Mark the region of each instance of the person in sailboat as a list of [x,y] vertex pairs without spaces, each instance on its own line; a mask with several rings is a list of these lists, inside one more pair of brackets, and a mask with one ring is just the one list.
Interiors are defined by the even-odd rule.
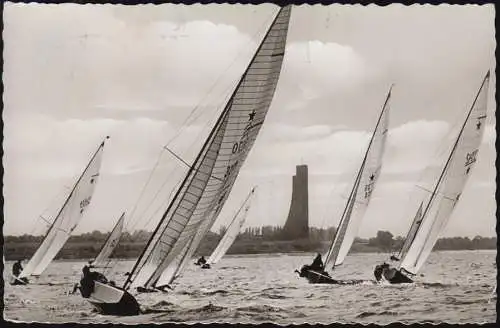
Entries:
[[12,270],[12,274],[17,278],[23,269],[21,262],[23,260],[17,260],[14,264]]
[[21,273],[23,269],[22,265],[22,261],[23,260],[19,259],[13,264],[12,270],[12,274],[15,280],[14,280],[13,284],[17,284],[28,283],[28,279],[26,277],[20,278],[18,278]]
[[310,268],[311,270],[323,272],[324,270],[324,266],[321,255],[319,252],[313,261],[313,262],[310,266]]
[[300,272],[296,270],[296,272],[298,272],[300,277],[307,277],[309,274],[309,270],[315,271],[320,273],[328,277],[330,276],[324,269],[324,264],[322,260],[321,254],[318,253],[313,261],[314,262],[310,265],[305,265],[301,268]]
[[387,281],[391,283],[409,283],[414,282],[406,276],[399,270],[384,262],[382,265],[378,265],[375,267],[374,274],[375,278],[378,282],[382,280],[382,277]]
[[198,265],[202,265],[206,264],[206,260],[203,255],[202,257],[201,255],[201,259],[200,257],[195,264]]
[[382,275],[384,270],[384,265],[385,267],[386,263],[379,265],[377,265],[374,270],[374,275],[377,282],[378,282],[382,279]]
[[100,273],[95,271],[91,271],[88,265],[85,265],[82,270],[83,276],[80,281],[80,285],[75,285],[72,293],[79,289],[81,293],[84,298],[89,297],[93,290],[94,289],[95,281],[98,281],[104,283],[108,283],[107,279],[104,275]]

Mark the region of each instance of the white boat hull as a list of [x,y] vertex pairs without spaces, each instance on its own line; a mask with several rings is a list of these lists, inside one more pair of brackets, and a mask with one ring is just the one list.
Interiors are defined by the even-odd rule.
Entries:
[[124,316],[137,315],[140,313],[140,309],[139,305],[134,297],[126,291],[120,288],[107,284],[95,281],[94,289],[88,298],[86,298],[97,310],[99,313],[107,315],[117,315]]

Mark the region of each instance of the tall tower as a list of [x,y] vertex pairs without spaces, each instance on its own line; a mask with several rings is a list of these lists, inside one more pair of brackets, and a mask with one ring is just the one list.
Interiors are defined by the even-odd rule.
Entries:
[[283,230],[283,238],[287,240],[307,238],[309,229],[308,224],[308,169],[307,165],[298,165],[296,168],[296,174],[293,178],[292,198],[288,217]]

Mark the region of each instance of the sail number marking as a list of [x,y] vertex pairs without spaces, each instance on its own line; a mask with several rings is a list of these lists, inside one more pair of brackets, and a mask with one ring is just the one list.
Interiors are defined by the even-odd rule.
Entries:
[[90,196],[84,199],[80,202],[80,214],[81,212],[82,214],[85,209],[90,203],[91,198]]
[[470,153],[468,153],[466,154],[466,158],[465,167],[466,167],[470,165],[475,162],[476,162],[477,152],[478,154],[478,149],[475,150]]

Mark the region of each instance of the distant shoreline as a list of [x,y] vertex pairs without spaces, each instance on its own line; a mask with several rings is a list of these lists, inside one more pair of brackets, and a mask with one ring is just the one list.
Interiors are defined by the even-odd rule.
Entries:
[[[278,231],[274,234],[262,235],[247,233],[240,234],[228,251],[226,255],[241,255],[282,254],[295,255],[318,253],[325,253],[331,245],[334,229],[321,231],[311,230],[308,238],[289,240],[283,240]],[[57,255],[55,259],[75,260],[95,258],[108,235],[97,231],[96,231],[88,234],[72,236]],[[403,237],[395,237],[388,231],[378,231],[376,237],[366,239],[356,238],[350,250],[350,254],[363,253],[389,253],[399,251],[403,243]],[[477,236],[472,239],[465,237],[439,238],[432,251],[497,250],[497,237],[483,237]],[[4,236],[4,251],[6,260],[29,259],[35,252],[42,240],[42,236],[22,235],[24,236]],[[150,232],[140,231],[132,235],[125,232],[122,236],[112,256],[121,259],[135,259],[139,257],[150,236]],[[220,241],[222,233],[217,234],[210,231],[204,238],[194,256],[209,256]]]
[[[305,252],[295,252],[285,253],[281,252],[271,253],[257,253],[227,254],[223,257],[233,258],[248,257],[266,257],[264,256],[278,257],[283,255],[288,256],[304,256],[308,255],[313,256],[318,252],[303,251]],[[465,249],[463,250],[435,250],[431,253],[452,252],[497,252],[497,249]],[[89,261],[94,258],[56,258],[53,262],[80,262],[84,263]],[[122,257],[118,258],[112,258],[113,261],[134,261],[138,258],[134,257]],[[360,254],[390,254],[385,252],[353,252],[348,254],[350,256]],[[14,259],[9,259],[8,254],[4,254],[7,262],[14,262]],[[29,257],[22,260],[29,260]],[[197,258],[195,256],[193,259]]]

